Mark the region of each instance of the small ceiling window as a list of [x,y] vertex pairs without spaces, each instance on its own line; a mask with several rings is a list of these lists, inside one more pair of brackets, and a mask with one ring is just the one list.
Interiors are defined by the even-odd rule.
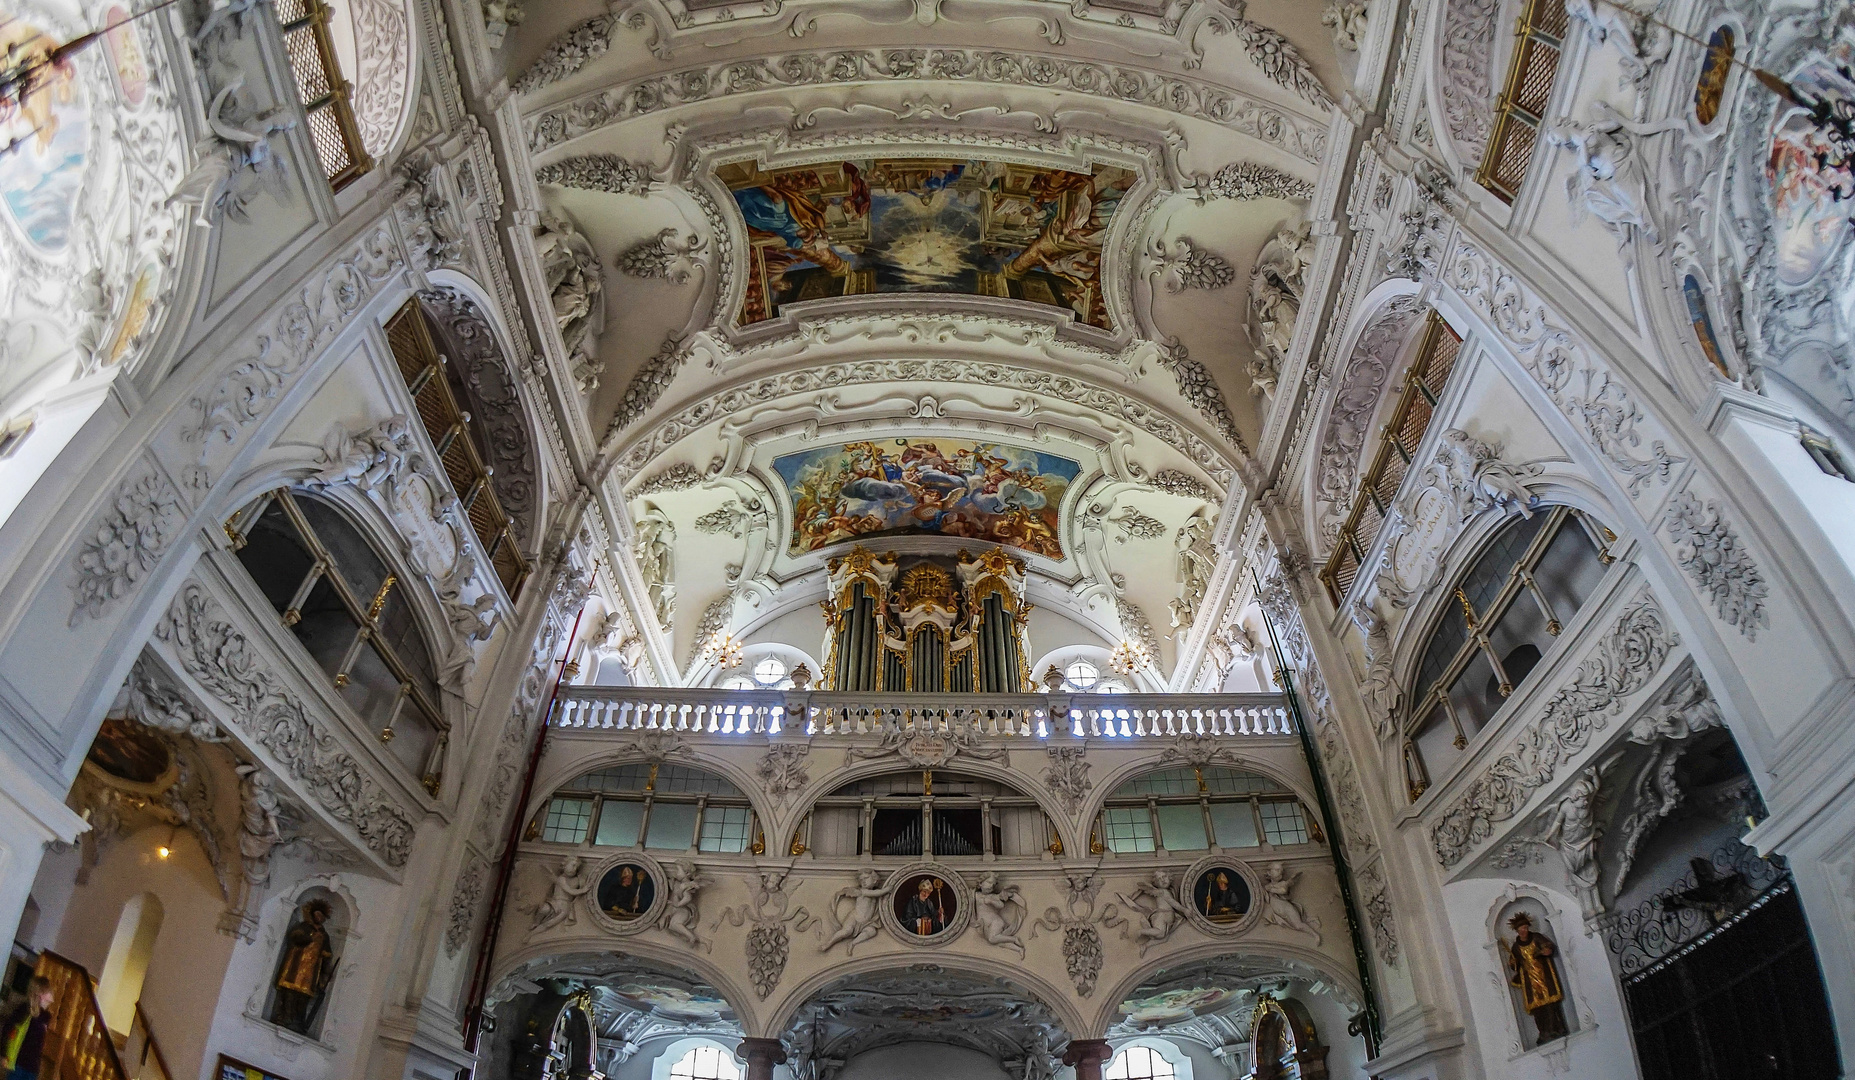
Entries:
[[755,663],[753,670],[753,681],[763,687],[778,687],[787,676],[787,666],[779,657],[769,655],[762,658]]
[[1119,1052],[1111,1061],[1103,1073],[1103,1080],[1175,1080],[1177,1073],[1173,1065],[1157,1051],[1147,1046],[1130,1046]]
[[670,1080],[740,1080],[742,1074],[731,1055],[714,1046],[698,1046],[690,1050],[672,1066],[669,1074]]

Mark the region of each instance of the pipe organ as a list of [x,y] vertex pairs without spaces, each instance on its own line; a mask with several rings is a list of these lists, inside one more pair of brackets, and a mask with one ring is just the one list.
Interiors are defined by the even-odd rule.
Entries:
[[956,557],[877,555],[860,546],[828,563],[830,598],[823,603],[828,627],[826,689],[855,691],[1017,693],[1030,685],[1026,630],[1030,604],[1026,601],[1024,563],[995,547],[976,556],[960,550]]

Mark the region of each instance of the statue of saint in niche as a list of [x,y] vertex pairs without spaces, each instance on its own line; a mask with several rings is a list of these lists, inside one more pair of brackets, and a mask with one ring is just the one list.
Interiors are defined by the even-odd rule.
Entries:
[[897,896],[897,915],[903,928],[919,936],[928,937],[942,932],[955,912],[958,900],[938,877],[923,876],[912,882],[912,893],[906,884]]
[[306,1036],[310,1035],[315,1015],[334,973],[335,966],[330,937],[325,927],[331,910],[326,900],[313,899],[303,903],[296,919],[286,933],[284,952],[275,982],[275,993],[270,1020],[279,1026]]
[[655,885],[647,869],[641,865],[626,863],[611,868],[601,878],[596,893],[597,905],[608,917],[619,920],[635,919],[649,912],[655,900]]
[[1556,946],[1548,937],[1533,931],[1530,915],[1520,911],[1508,921],[1517,934],[1509,945],[1510,967],[1508,973],[1510,984],[1520,990],[1523,1006],[1536,1022],[1539,1044],[1567,1037],[1568,1031],[1563,1002],[1565,996],[1555,962]]

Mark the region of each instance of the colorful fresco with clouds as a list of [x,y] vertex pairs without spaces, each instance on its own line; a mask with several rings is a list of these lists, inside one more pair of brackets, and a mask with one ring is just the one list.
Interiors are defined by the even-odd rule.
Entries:
[[[1841,243],[1855,209],[1855,172],[1846,164],[1830,164],[1838,158],[1803,108],[1781,106],[1774,126],[1767,163],[1767,177],[1773,192],[1776,215],[1776,269],[1778,278],[1787,285],[1802,285],[1815,277]],[[1825,99],[1844,109],[1855,107],[1855,85],[1839,71],[1855,63],[1855,45],[1839,43],[1828,56],[1804,67],[1791,83],[1808,97]]]
[[772,465],[787,488],[793,520],[790,551],[796,555],[848,540],[907,534],[941,535],[1008,545],[1053,559],[1063,558],[1059,514],[1064,495],[1081,470],[1076,461],[1024,448],[952,438],[898,438],[818,448],[777,458]]
[[1081,323],[1111,329],[1102,289],[1102,247],[1115,211],[1136,177],[1128,170],[1100,165],[1090,174],[996,162],[965,160],[865,159],[766,171],[751,162],[723,165],[716,174],[732,192],[749,235],[748,283],[738,321],[743,326],[776,317],[784,305],[835,296],[902,292],[947,293],[1006,298],[1068,308]]
[[[21,139],[18,149],[0,156],[0,202],[31,243],[47,252],[67,248],[88,148],[88,110],[72,64],[83,62],[81,57],[53,68],[48,80],[25,97],[24,103],[0,105],[0,146]],[[56,43],[35,27],[22,21],[9,21],[0,12],[0,51],[19,64],[47,58]]]

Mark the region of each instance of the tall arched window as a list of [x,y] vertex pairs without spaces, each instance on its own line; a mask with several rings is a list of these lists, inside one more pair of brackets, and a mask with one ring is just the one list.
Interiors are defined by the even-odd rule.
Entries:
[[441,711],[433,660],[397,574],[333,504],[306,492],[278,489],[249,504],[225,524],[242,565],[314,661],[329,675],[343,700],[435,794],[439,783],[444,733],[449,729]]
[[604,768],[584,774],[558,790],[536,822],[530,838],[552,843],[602,847],[639,847],[662,850],[734,853],[746,851],[753,836],[754,815],[747,797],[733,784],[717,774],[684,766],[638,763]]
[[1293,792],[1279,782],[1259,774],[1221,766],[1165,768],[1127,780],[1109,795],[1098,823],[1097,843],[1108,851],[1127,854],[1205,850],[1211,847],[1234,848],[1299,845],[1319,839],[1314,826]]
[[126,1033],[130,1031],[156,941],[164,916],[163,906],[154,893],[143,893],[130,898],[124,905],[97,984],[97,1000],[106,1025],[112,1032]]
[[1412,800],[1428,787],[1432,772],[1447,767],[1525,680],[1604,576],[1610,533],[1581,511],[1561,506],[1511,521],[1491,539],[1450,590],[1450,600],[1424,648],[1409,699],[1414,703],[1407,726],[1406,765]]

